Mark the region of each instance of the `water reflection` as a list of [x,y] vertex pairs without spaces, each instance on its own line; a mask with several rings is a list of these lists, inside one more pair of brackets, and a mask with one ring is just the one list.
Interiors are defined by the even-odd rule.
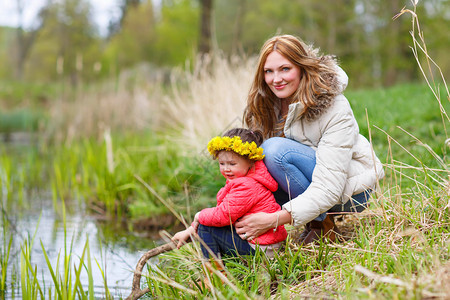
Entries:
[[[36,234],[32,250],[32,265],[36,265],[39,273],[45,278],[41,284],[47,289],[54,286],[52,279],[41,245],[41,241],[54,269],[56,267],[59,255],[59,264],[63,265],[65,251],[73,253],[72,267],[78,264],[87,240],[89,240],[89,246],[91,257],[92,272],[95,289],[95,297],[102,298],[105,294],[105,286],[100,268],[103,270],[110,293],[116,299],[128,296],[131,290],[132,272],[138,260],[145,251],[155,246],[154,242],[147,238],[136,236],[121,229],[117,224],[104,221],[99,222],[93,217],[86,214],[78,207],[67,212],[65,221],[66,235],[64,231],[64,221],[60,208],[57,214],[50,199],[46,197],[35,200],[29,209],[8,208],[8,220],[14,226],[9,226],[9,230],[13,233],[14,243],[10,260],[9,274],[14,274],[15,270],[19,270],[20,252],[21,247],[26,239],[30,240]],[[20,288],[17,283],[15,287],[10,286],[11,293],[6,296],[20,300]],[[87,273],[83,270],[80,280],[84,290],[88,290],[88,280]],[[63,273],[62,265],[59,273]],[[87,264],[87,257],[83,260]]]

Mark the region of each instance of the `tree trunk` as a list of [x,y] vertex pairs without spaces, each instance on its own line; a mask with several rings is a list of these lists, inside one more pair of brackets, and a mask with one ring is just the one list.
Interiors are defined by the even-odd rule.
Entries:
[[211,53],[211,43],[212,38],[211,32],[211,28],[212,12],[213,0],[200,0],[201,8],[200,36],[199,38],[198,51],[201,56]]
[[234,28],[233,33],[233,37],[231,49],[231,54],[238,54],[239,52],[243,52],[241,39],[242,37],[243,20],[245,15],[246,9],[246,0],[240,0],[239,3],[237,10],[236,19]]

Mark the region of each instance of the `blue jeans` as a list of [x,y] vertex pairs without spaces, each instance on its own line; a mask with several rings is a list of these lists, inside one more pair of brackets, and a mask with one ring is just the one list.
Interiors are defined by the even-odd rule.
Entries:
[[[232,256],[243,255],[251,255],[255,254],[255,250],[251,247],[247,241],[241,239],[235,230],[234,226],[216,227],[205,226],[200,224],[198,228],[198,234],[200,237],[212,252],[220,257],[220,255]],[[201,244],[202,252],[205,258],[209,258],[210,254],[203,244]]]
[[[289,201],[288,191],[289,189],[291,200],[304,192],[310,184],[312,180],[312,174],[316,164],[315,151],[310,147],[291,139],[279,137],[274,137],[265,141],[261,146],[264,150],[265,157],[264,160],[269,172],[279,184],[279,190],[274,193],[277,202],[281,205]],[[349,212],[361,212],[367,207],[370,196],[370,189],[364,192],[353,196],[347,203],[334,206],[328,212],[332,213]],[[326,218],[326,213],[322,213],[314,220],[318,221],[322,221]]]

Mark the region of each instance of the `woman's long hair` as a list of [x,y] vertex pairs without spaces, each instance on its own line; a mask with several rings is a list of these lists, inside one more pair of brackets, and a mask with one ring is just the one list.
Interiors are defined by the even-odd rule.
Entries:
[[295,36],[289,35],[282,35],[280,36],[275,36],[265,42],[260,51],[257,69],[247,100],[247,104],[244,114],[244,121],[248,127],[261,130],[266,138],[272,136],[284,127],[284,122],[278,123],[275,107],[279,107],[280,103],[279,99],[273,93],[265,82],[264,73],[264,65],[269,54],[274,51],[278,52],[300,69],[300,82],[297,90],[292,97],[291,103],[302,102],[304,107],[303,115],[310,120],[318,116],[326,107],[330,106],[332,100],[337,93],[335,67],[337,64],[335,58],[329,55],[321,56],[318,55],[318,50],[307,45]]

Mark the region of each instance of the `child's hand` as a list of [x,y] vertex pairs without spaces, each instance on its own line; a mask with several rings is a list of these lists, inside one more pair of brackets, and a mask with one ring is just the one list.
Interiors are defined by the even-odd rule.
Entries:
[[199,231],[198,230],[198,227],[200,223],[199,223],[198,219],[199,221],[199,216],[200,212],[197,212],[195,215],[194,220],[191,226],[194,228],[195,232]]
[[172,242],[173,240],[176,244],[177,242],[177,247],[178,249],[183,246],[190,237],[195,231],[193,227],[191,225],[190,227],[184,230],[177,233],[172,237]]

